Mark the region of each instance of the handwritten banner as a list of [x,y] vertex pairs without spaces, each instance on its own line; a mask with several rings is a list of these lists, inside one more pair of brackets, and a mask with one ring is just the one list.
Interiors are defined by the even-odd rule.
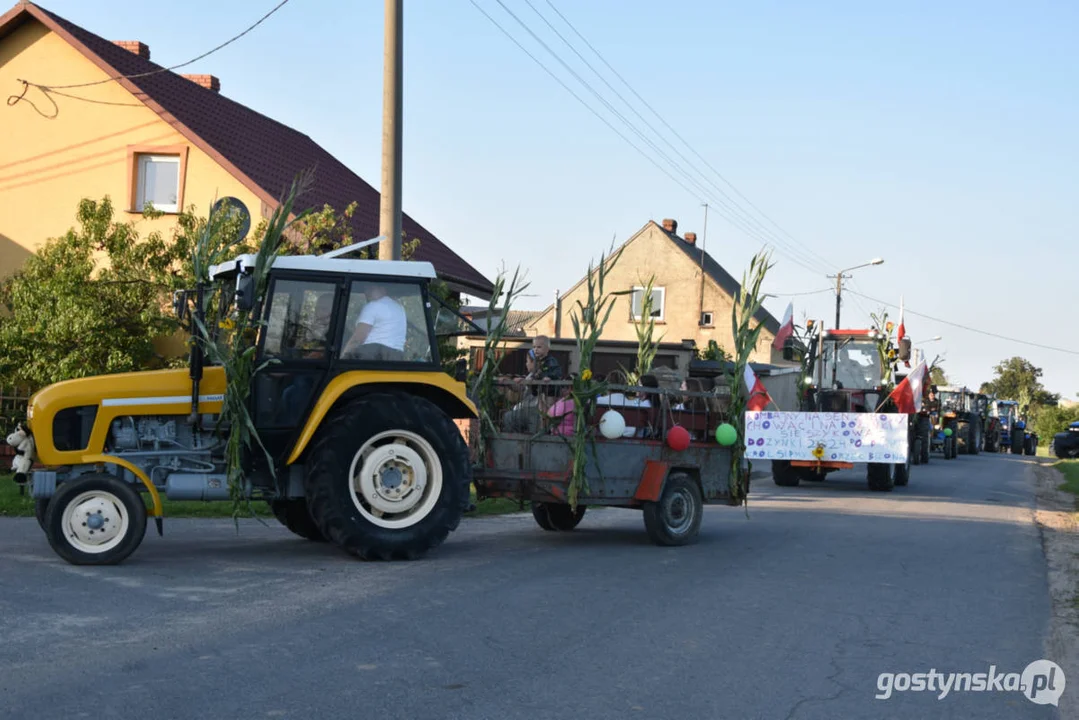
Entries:
[[852,413],[768,412],[745,412],[746,452],[748,459],[791,460],[818,460],[814,452],[821,453],[819,459],[826,462],[879,463],[906,463],[908,451],[908,418],[906,414],[884,413]]

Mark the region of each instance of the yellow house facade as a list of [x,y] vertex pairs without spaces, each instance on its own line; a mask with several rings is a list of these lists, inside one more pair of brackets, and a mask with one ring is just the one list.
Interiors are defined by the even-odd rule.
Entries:
[[[630,294],[618,297],[601,339],[605,341],[637,341],[636,321],[640,320],[643,289],[649,278],[654,275],[652,296],[656,338],[666,343],[694,342],[698,348],[705,349],[711,339],[730,353],[733,349],[731,315],[734,299],[740,292],[740,283],[699,247],[695,233],[677,234],[677,222],[665,219],[663,226],[651,220],[620,247],[621,255],[606,276],[605,291],[626,291]],[[550,337],[573,337],[571,315],[578,301],[585,302],[587,296],[586,277],[579,282],[527,325],[525,330],[528,335],[546,335]],[[762,307],[755,318],[763,324],[757,348],[749,360],[757,363],[786,364],[781,352],[771,347],[781,323]]]
[[[298,172],[314,169],[314,184],[303,202],[319,209],[326,203],[341,211],[354,200],[359,204],[353,222],[357,238],[378,236],[379,193],[306,136],[221,95],[219,79],[208,75],[177,75],[150,62],[150,48],[138,41],[108,41],[32,3],[22,2],[0,17],[0,94],[13,97],[0,110],[0,278],[16,271],[38,246],[74,227],[79,200],[111,197],[116,221],[135,221],[141,236],[156,230],[168,235],[180,210],[191,209],[205,217],[214,201],[227,196],[240,200],[250,212],[253,226],[269,215]],[[458,291],[490,297],[491,282],[406,214],[403,225],[407,236],[421,239],[415,259],[432,261],[441,277]],[[148,202],[166,215],[154,220],[143,219],[141,212]]]

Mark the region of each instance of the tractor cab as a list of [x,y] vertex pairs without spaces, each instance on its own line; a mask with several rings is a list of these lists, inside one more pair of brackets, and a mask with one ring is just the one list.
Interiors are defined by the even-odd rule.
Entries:
[[882,363],[878,341],[878,334],[873,330],[827,330],[820,334],[818,355],[815,361],[816,410],[824,412],[871,412],[880,401],[882,392]]
[[276,460],[283,463],[308,419],[325,411],[315,412],[321,398],[338,396],[326,390],[343,375],[348,385],[361,377],[388,383],[414,380],[417,374],[443,375],[438,340],[452,335],[482,331],[431,292],[430,283],[437,278],[433,266],[428,262],[349,259],[331,253],[317,256],[279,256],[272,263],[262,309],[248,305],[254,294],[252,272],[256,257],[245,254],[211,269],[210,276],[221,295],[218,300],[226,311],[230,300],[238,309],[252,309],[262,319],[256,346],[256,371],[251,387],[251,417],[267,448],[277,448]]

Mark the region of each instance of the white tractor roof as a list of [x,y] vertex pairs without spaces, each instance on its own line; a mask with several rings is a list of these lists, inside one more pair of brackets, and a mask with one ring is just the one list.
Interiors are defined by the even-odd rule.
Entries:
[[962,391],[970,392],[969,388],[963,387],[946,385],[948,386],[938,386],[938,391],[949,392],[964,392]]
[[[303,255],[301,256],[279,256],[273,261],[272,268],[279,270],[293,270],[313,272],[345,273],[350,275],[393,276],[404,278],[420,278],[433,279],[437,277],[434,267],[430,262],[421,261],[360,260],[320,255]],[[256,256],[252,254],[244,254],[224,263],[210,267],[210,274],[212,278],[232,276],[241,270],[241,266],[245,270],[254,267]]]

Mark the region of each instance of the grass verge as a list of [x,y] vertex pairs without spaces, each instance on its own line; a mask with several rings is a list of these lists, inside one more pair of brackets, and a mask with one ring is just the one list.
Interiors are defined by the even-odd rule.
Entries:
[[[208,502],[186,501],[171,501],[162,497],[164,517],[211,518],[231,518],[233,510],[232,501]],[[34,517],[34,501],[30,496],[28,487],[25,495],[20,495],[19,488],[11,479],[11,474],[0,474],[0,517]],[[476,503],[475,487],[471,491],[471,501],[477,505],[476,510],[467,514],[466,517],[475,517],[501,515],[520,511],[517,501],[502,499],[489,499]],[[252,508],[258,517],[273,518],[272,513],[265,502],[252,502]]]
[[1061,473],[1064,478],[1064,482],[1059,485],[1058,489],[1069,492],[1079,497],[1079,460],[1059,460],[1050,466],[1055,468]]

